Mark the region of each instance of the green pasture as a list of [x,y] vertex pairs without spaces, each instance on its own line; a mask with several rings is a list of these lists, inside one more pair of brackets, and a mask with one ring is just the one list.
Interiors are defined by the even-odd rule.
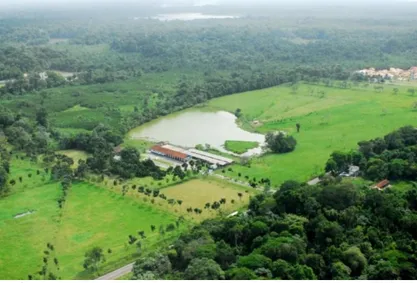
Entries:
[[259,143],[257,142],[245,141],[241,141],[227,140],[225,143],[225,149],[232,152],[239,154],[242,154],[246,152],[251,149],[255,148],[259,146]]
[[[32,187],[24,191],[11,195],[0,200],[0,266],[0,278],[5,279],[27,279],[28,274],[32,274],[39,270],[42,263],[43,252],[48,242],[52,243],[57,230],[59,218],[59,209],[56,201],[61,194],[59,184],[55,183],[36,187]],[[33,210],[33,213],[19,218],[13,216]],[[31,184],[28,180],[24,180],[24,183]]]
[[[332,152],[336,150],[348,151],[356,148],[359,141],[366,140],[382,136],[402,126],[409,125],[417,125],[417,112],[415,106],[417,96],[412,96],[407,93],[407,87],[389,85],[385,85],[383,92],[376,92],[373,86],[349,89],[332,88],[323,86],[302,84],[295,90],[289,86],[284,86],[232,95],[216,99],[209,102],[208,107],[212,109],[222,109],[233,112],[239,107],[242,111],[242,116],[239,121],[244,129],[264,133],[271,131],[283,130],[294,136],[298,143],[295,151],[287,154],[268,154],[260,158],[254,158],[249,166],[233,165],[233,172],[226,171],[228,175],[236,179],[239,172],[243,176],[262,178],[270,178],[273,186],[277,186],[284,181],[290,179],[305,181],[323,172],[325,163]],[[300,133],[296,133],[296,123],[301,123]],[[399,87],[399,92],[396,96],[393,91],[395,87]]]
[[89,156],[87,152],[80,150],[60,150],[62,151],[57,151],[58,154],[62,154],[67,156],[73,159],[74,163],[72,166],[72,168],[77,168],[79,160],[83,160],[86,161]]
[[[54,245],[54,250],[50,256],[49,270],[63,279],[84,278],[91,278],[96,276],[84,271],[82,265],[85,251],[94,246],[102,247],[106,254],[106,262],[102,267],[102,272],[112,270],[134,260],[138,255],[136,245],[128,245],[128,235],[133,235],[139,238],[137,232],[141,230],[145,231],[146,239],[142,241],[143,250],[152,249],[164,242],[167,238],[177,235],[187,224],[181,224],[180,228],[161,237],[157,231],[151,232],[150,225],[161,226],[176,222],[177,218],[165,212],[102,188],[86,183],[77,183],[72,186],[63,209],[58,209],[57,198],[62,194],[60,184],[54,183],[33,188],[12,195],[0,200],[0,205],[2,209],[0,213],[0,263],[2,267],[0,271],[0,278],[17,279],[26,279],[28,274],[34,274],[39,271],[42,265],[43,252],[48,242]],[[34,213],[17,219],[13,217],[17,214],[33,210]],[[59,262],[58,269],[52,261],[55,256]],[[112,253],[107,253],[110,248]]]
[[[28,157],[24,157],[24,154],[14,153],[11,158],[10,166],[10,170],[9,181],[13,180],[16,182],[15,185],[9,185],[11,193],[27,190],[46,184],[50,182],[50,174],[45,172],[43,167],[39,163],[30,161]],[[23,178],[21,183],[19,177]]]

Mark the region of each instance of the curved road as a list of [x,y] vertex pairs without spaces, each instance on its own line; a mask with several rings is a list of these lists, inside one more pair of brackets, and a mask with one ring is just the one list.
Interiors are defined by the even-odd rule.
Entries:
[[100,277],[95,279],[96,280],[114,280],[121,277],[126,274],[132,271],[133,269],[134,262],[133,262],[112,272],[106,274]]

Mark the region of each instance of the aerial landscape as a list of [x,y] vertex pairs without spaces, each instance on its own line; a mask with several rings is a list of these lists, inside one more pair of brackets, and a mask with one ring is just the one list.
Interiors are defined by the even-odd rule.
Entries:
[[385,280],[417,280],[417,17],[417,1],[276,1],[112,0],[100,1],[4,0],[0,5],[0,280]]

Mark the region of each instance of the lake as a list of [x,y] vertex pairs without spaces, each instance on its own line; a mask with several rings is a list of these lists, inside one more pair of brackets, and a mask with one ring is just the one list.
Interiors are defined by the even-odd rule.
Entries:
[[170,14],[160,14],[154,17],[151,18],[156,19],[157,19],[161,21],[171,21],[176,20],[189,21],[193,20],[212,19],[230,19],[239,18],[239,16],[227,15],[214,15],[198,13],[174,13]]
[[[255,141],[263,145],[265,139],[264,135],[248,132],[238,127],[236,123],[236,118],[233,114],[224,111],[212,112],[208,112],[193,110],[166,116],[138,127],[129,132],[129,136],[134,139],[143,139],[158,142],[162,141],[171,143],[175,145],[187,147],[193,147],[199,144],[203,145],[208,144],[212,147],[222,151],[227,152],[224,148],[224,144],[226,140]],[[243,155],[261,154],[262,149],[260,147],[251,150]]]

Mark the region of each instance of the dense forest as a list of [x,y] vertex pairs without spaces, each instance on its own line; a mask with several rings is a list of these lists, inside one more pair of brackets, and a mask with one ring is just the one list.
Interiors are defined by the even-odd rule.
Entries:
[[[207,220],[181,236],[170,248],[142,258],[135,263],[133,279],[224,279],[239,280],[262,279],[290,279],[297,280],[320,279],[364,279],[375,280],[416,279],[417,275],[415,251],[417,242],[417,187],[413,185],[402,191],[391,189],[381,191],[328,175],[317,185],[312,186],[294,181],[285,181],[273,195],[267,193],[259,194],[251,199],[248,210],[235,217]],[[405,127],[384,137],[389,144],[380,154],[387,156],[399,154],[417,143],[417,130],[409,127]],[[368,154],[378,156],[373,150],[378,151],[374,140]],[[364,143],[360,142],[360,152],[364,152]],[[397,176],[397,180],[402,180],[403,176]]]
[[[358,69],[368,67],[384,68],[393,67],[410,68],[417,60],[417,44],[414,18],[410,16],[408,6],[378,10],[379,16],[370,18],[361,7],[351,8],[346,16],[338,11],[340,17],[335,17],[333,8],[329,7],[322,11],[308,12],[307,7],[294,9],[280,9],[274,17],[266,7],[259,7],[258,14],[242,13],[240,18],[230,19],[165,22],[143,18],[144,12],[161,13],[152,5],[145,9],[131,10],[116,7],[113,14],[103,11],[96,11],[87,17],[88,12],[78,14],[71,9],[55,13],[41,12],[25,15],[5,14],[0,20],[0,94],[6,101],[27,95],[41,96],[40,102],[46,105],[38,105],[37,99],[12,103],[15,109],[19,109],[24,117],[34,120],[37,109],[43,107],[51,114],[57,106],[49,104],[48,97],[68,88],[72,103],[66,107],[78,105],[96,109],[112,121],[81,122],[81,128],[91,131],[101,123],[123,134],[134,127],[156,118],[206,101],[216,97],[300,81],[331,84],[335,81],[366,81],[365,77],[352,73]],[[110,84],[124,81],[128,84],[139,82],[147,86],[148,92],[137,96],[141,102],[132,113],[122,113],[117,109],[105,109],[98,101],[86,103],[81,100],[81,86],[93,87],[82,91],[90,93],[102,85],[116,88]],[[169,91],[160,88],[160,83],[147,81],[153,74],[185,74],[171,84]],[[215,7],[207,7],[207,12],[220,13]],[[153,103],[150,93],[158,95],[158,100]],[[348,82],[340,87],[349,87]]]

